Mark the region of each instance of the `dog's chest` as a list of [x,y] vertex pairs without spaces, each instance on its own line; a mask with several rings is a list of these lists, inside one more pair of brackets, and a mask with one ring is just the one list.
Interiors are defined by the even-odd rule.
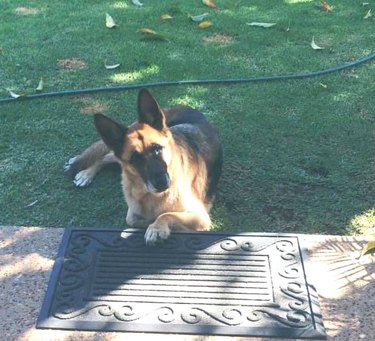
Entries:
[[183,211],[184,207],[183,203],[177,192],[173,190],[168,190],[167,192],[159,194],[152,193],[148,193],[144,191],[143,187],[133,186],[125,181],[123,181],[123,190],[124,194],[128,207],[131,207],[134,212],[135,213],[151,221],[157,218],[160,214],[172,211]]
[[143,197],[141,201],[142,212],[144,216],[146,216],[151,219],[156,219],[160,215],[167,212],[174,211],[183,211],[184,209],[183,204],[180,199],[176,194],[171,191],[167,191],[169,192],[157,195],[153,194],[148,194]]

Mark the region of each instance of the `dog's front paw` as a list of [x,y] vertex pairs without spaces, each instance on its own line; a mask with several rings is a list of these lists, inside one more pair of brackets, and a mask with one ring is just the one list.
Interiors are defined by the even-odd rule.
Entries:
[[92,181],[94,177],[94,176],[90,170],[91,169],[87,169],[77,173],[73,180],[74,184],[78,187],[85,187],[89,185]]
[[166,240],[169,236],[170,235],[170,231],[169,227],[162,227],[152,224],[146,229],[145,236],[144,236],[146,244],[149,245],[155,245],[158,241],[162,241]]

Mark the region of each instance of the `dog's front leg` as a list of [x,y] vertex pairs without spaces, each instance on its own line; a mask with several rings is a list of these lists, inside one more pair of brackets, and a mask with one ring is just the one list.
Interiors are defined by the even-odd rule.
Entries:
[[158,241],[167,239],[169,236],[172,229],[178,230],[193,231],[199,231],[208,230],[211,225],[211,221],[209,215],[205,212],[169,212],[160,215],[153,223],[149,225],[146,231],[145,236],[145,240],[146,244],[150,245],[154,244]]
[[126,223],[129,227],[140,228],[147,228],[151,221],[146,219],[145,216],[142,211],[142,207],[139,205],[139,201],[135,200],[130,197],[128,193],[125,193],[125,195],[126,201],[128,205],[128,209],[126,217]]
[[138,214],[134,212],[130,209],[129,208],[127,214],[126,218],[126,222],[128,226],[136,228],[145,228],[149,225],[149,221],[148,221],[139,214]]

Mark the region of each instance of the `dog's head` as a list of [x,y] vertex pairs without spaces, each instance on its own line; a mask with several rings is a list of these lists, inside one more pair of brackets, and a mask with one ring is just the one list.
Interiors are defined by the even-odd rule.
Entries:
[[148,90],[143,89],[139,92],[138,101],[138,122],[128,127],[126,127],[103,115],[99,114],[95,115],[95,125],[105,144],[112,150],[121,163],[124,172],[131,176],[131,175],[140,177],[144,184],[146,191],[152,193],[160,193],[166,191],[170,185],[170,178],[168,169],[171,159],[171,143],[172,136],[166,124],[166,118],[163,111]]

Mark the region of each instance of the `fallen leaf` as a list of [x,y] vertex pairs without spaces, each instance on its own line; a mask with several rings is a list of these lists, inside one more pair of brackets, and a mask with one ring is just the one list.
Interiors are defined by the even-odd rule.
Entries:
[[169,41],[165,36],[155,31],[148,28],[142,28],[138,30],[146,36],[144,39],[146,40],[163,41]]
[[322,1],[321,3],[320,1],[319,8],[322,10],[328,12],[332,12],[333,10],[333,6],[332,6],[328,3],[324,1]]
[[36,89],[36,91],[42,91],[44,86],[44,83],[43,78],[41,78]]
[[111,65],[105,64],[105,68],[108,70],[112,70],[117,68],[122,64],[115,64]]
[[7,89],[11,97],[16,99],[21,97],[24,95],[17,94],[10,89]]
[[200,22],[204,20],[209,14],[210,13],[204,13],[200,15],[192,16],[190,14],[190,19],[195,22]]
[[214,24],[210,21],[205,21],[201,22],[198,26],[199,29],[205,29],[210,27]]
[[168,14],[165,14],[161,16],[160,15],[159,20],[164,21],[169,20],[174,18],[172,16]]
[[37,202],[38,204],[38,200],[36,200],[25,206],[27,208],[34,206]]
[[355,78],[355,79],[359,79],[359,75],[357,74],[350,73],[345,75],[348,77]]
[[247,23],[247,25],[252,26],[260,27],[265,28],[269,28],[276,25],[276,23],[271,23],[255,22],[250,22],[252,23]]
[[141,28],[140,30],[139,28],[139,32],[146,34],[153,35],[157,34],[157,32],[153,30],[146,28]]
[[135,5],[140,7],[143,6],[143,2],[142,4],[139,0],[132,0],[132,3]]
[[116,25],[117,27],[117,25],[112,17],[107,13],[106,14],[106,27],[109,28],[114,28]]
[[212,0],[202,0],[202,3],[207,6],[211,8],[215,8],[217,7],[214,1]]
[[367,13],[364,17],[364,19],[368,19],[372,18],[373,14],[372,16],[372,11],[370,8]]
[[314,38],[313,36],[310,46],[311,44],[311,48],[315,50],[321,50],[325,48],[318,46],[315,42]]
[[362,251],[361,255],[370,254],[375,252],[375,241],[371,241],[367,243],[366,243],[363,248]]

